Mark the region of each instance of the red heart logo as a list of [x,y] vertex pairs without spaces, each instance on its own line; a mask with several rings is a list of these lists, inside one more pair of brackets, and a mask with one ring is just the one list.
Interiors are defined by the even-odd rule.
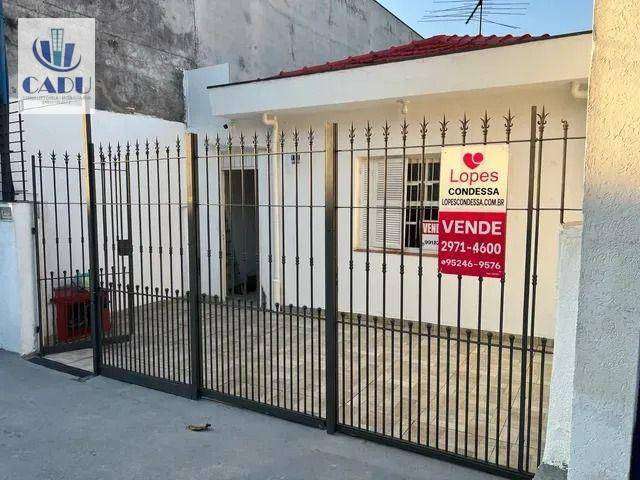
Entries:
[[477,167],[483,162],[484,158],[483,154],[479,152],[472,154],[468,152],[463,155],[463,161],[467,167],[471,169],[475,169]]

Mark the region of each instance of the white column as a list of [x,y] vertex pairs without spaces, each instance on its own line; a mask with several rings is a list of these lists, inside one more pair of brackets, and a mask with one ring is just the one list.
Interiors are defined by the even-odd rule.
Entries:
[[636,407],[636,387],[639,357],[640,299],[640,102],[638,95],[640,80],[640,43],[638,36],[637,20],[640,16],[640,3],[635,0],[595,0],[594,49],[591,69],[588,110],[583,232],[580,287],[577,324],[571,450],[568,480],[618,480],[628,478],[633,427]]
[[33,207],[28,203],[0,203],[0,275],[0,348],[23,354],[31,353],[37,349],[35,328],[37,324],[36,309],[36,289],[34,240],[31,232]]
[[559,231],[559,252],[557,282],[558,296],[555,324],[553,367],[551,379],[547,429],[541,471],[549,466],[561,470],[565,475],[570,459],[570,444],[573,391],[573,380],[575,369],[575,344],[578,307],[582,224],[565,224]]

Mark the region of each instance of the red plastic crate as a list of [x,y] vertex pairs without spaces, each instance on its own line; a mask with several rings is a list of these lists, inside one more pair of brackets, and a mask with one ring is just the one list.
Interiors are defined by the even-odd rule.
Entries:
[[[56,329],[58,341],[67,342],[90,336],[91,332],[90,313],[90,292],[85,289],[73,286],[55,288],[51,301],[54,305],[56,312]],[[104,332],[109,332],[111,327],[110,318],[110,310],[105,306],[101,311],[102,327]],[[103,305],[107,305],[107,297],[103,292]]]

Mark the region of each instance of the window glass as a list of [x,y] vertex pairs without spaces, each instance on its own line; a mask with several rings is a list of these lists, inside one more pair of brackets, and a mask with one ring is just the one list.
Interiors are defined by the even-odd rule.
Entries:
[[437,220],[438,214],[439,188],[440,167],[439,160],[431,157],[424,160],[426,176],[422,175],[422,159],[411,159],[407,167],[407,179],[405,189],[406,209],[404,231],[404,248],[419,248],[421,240],[421,230],[420,225],[423,220]]

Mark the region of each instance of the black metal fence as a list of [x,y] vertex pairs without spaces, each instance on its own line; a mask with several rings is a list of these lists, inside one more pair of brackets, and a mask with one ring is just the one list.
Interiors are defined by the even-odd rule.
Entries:
[[18,108],[18,102],[10,102],[9,105],[0,105],[0,158],[0,200],[5,202],[22,201],[28,201],[27,177],[24,144],[25,134],[22,116]]
[[[40,330],[42,353],[94,346],[97,373],[194,398],[204,395],[332,431],[340,431],[509,476],[530,477],[539,465],[543,449],[553,344],[548,326],[554,311],[555,265],[540,261],[543,252],[552,258],[558,224],[580,218],[579,195],[565,188],[567,165],[585,137],[569,135],[569,123],[558,122],[559,135],[548,135],[549,115],[532,109],[530,137],[513,139],[514,117],[508,112],[494,139],[486,113],[474,138],[466,115],[459,123],[459,138],[445,117],[431,130],[427,121],[392,132],[389,125],[299,130],[200,140],[191,133],[167,146],[156,141],[92,146],[89,136],[85,155],[37,154],[33,167],[39,265]],[[415,225],[437,217],[439,151],[443,146],[508,143],[516,166],[509,186],[515,193],[508,209],[510,266],[501,280],[442,275],[434,253],[425,251]]]
[[[429,142],[427,119],[416,126],[413,138],[405,121],[393,141],[388,124],[379,129],[379,142],[369,123],[359,131],[351,126],[339,151],[338,176],[350,179],[336,208],[344,227],[337,235],[338,245],[346,245],[339,281],[345,292],[338,323],[338,430],[423,453],[453,458],[496,473],[524,474],[536,471],[543,451],[553,346],[548,327],[555,315],[555,262],[550,260],[557,254],[557,227],[568,219],[581,220],[580,192],[571,191],[571,203],[567,203],[566,177],[568,145],[584,141],[582,136],[570,137],[568,122],[557,122],[558,136],[545,136],[549,120],[547,112],[532,111],[530,138],[513,138],[514,116],[508,112],[497,136],[492,138],[488,114],[481,118],[477,137],[471,139],[469,119],[465,116],[456,125],[444,118],[436,122]],[[499,144],[509,144],[512,164],[527,174],[509,178],[510,202],[507,210],[509,230],[507,275],[499,279],[452,276],[439,273],[434,252],[424,252],[422,242],[414,240],[414,224],[437,218],[439,151],[444,146]],[[382,173],[377,186],[372,178],[376,162]],[[411,186],[416,178],[423,185],[416,195]],[[539,334],[542,322],[548,326]],[[394,163],[400,165],[395,175]]]
[[[102,323],[101,369],[103,373],[118,378],[127,378],[141,384],[153,386],[158,382],[164,382],[169,390],[183,394],[189,394],[190,366],[189,314],[191,307],[187,290],[188,278],[185,273],[185,231],[183,227],[183,158],[178,142],[174,154],[156,142],[131,145],[99,146],[95,163],[96,203],[96,218],[100,287],[108,303],[109,321]],[[172,198],[174,184],[178,188]],[[178,225],[174,233],[174,217]]]
[[90,347],[91,326],[89,319],[89,309],[90,299],[88,277],[89,267],[86,206],[85,199],[86,188],[81,155],[66,152],[45,154],[39,152],[31,157],[32,199],[34,206],[35,227],[34,231],[38,266],[37,273],[38,303],[40,320],[38,329],[41,352],[45,354]]

